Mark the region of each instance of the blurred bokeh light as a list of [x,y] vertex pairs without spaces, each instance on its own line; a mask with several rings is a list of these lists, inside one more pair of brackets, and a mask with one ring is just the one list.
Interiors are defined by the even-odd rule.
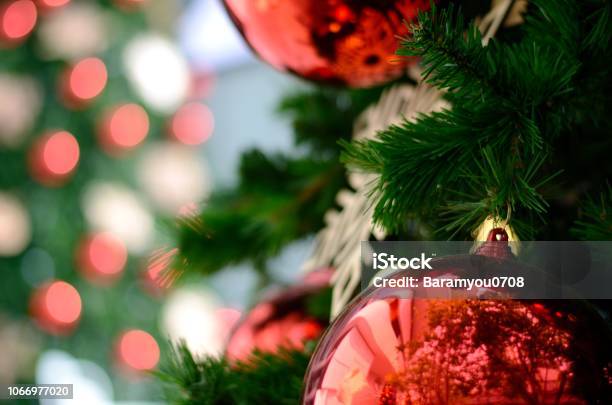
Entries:
[[174,115],[171,121],[171,135],[180,142],[187,145],[196,145],[204,143],[212,134],[214,127],[214,118],[210,109],[205,104],[192,102],[182,106]]
[[162,312],[162,328],[173,342],[184,341],[188,348],[197,356],[212,355],[216,356],[222,354],[228,334],[240,317],[240,312],[233,309],[220,307],[219,301],[212,292],[199,288],[188,289],[184,288],[175,291],[168,297]]
[[14,256],[20,253],[26,248],[30,241],[31,237],[31,226],[29,214],[19,199],[8,193],[0,192],[0,257],[5,256]]
[[187,204],[202,202],[207,198],[212,188],[208,169],[204,162],[198,155],[196,151],[186,146],[170,142],[160,142],[151,145],[147,148],[138,164],[137,175],[143,189],[158,209],[172,216],[176,216],[181,208]]
[[76,168],[78,164],[80,156],[80,150],[79,145],[75,137],[70,133],[66,131],[58,131],[43,136],[36,141],[31,149],[29,162],[31,171],[34,178],[42,184],[49,186],[58,186],[63,184],[71,175]]
[[157,34],[146,34],[135,38],[126,48],[123,56],[126,73],[134,89],[148,106],[160,112],[167,113],[173,112],[184,102],[189,90],[191,78],[188,65],[183,56],[173,43],[164,37]]
[[135,253],[144,253],[152,241],[154,226],[154,221],[150,212],[140,197],[128,187],[117,183],[105,182],[93,182],[85,191],[82,201],[82,205],[85,216],[91,228],[96,231],[103,231],[111,233],[123,241],[128,250]]
[[155,368],[160,358],[160,352],[159,347],[155,339],[148,333],[142,330],[135,329],[124,332],[119,338],[117,344],[117,359],[121,365],[135,371],[146,371]]
[[38,4],[43,8],[56,8],[61,7],[66,5],[71,1],[69,0],[37,0]]
[[38,14],[35,4],[30,0],[18,0],[5,2],[0,7],[0,38],[7,44],[14,44],[18,43],[29,35],[32,31],[36,23]]
[[107,232],[103,232],[89,236],[80,244],[77,254],[78,267],[85,278],[95,284],[106,285],[111,283],[121,276],[127,262],[128,255],[127,250],[122,241]]
[[103,61],[98,58],[93,57],[80,60],[72,66],[65,72],[61,86],[68,105],[78,108],[81,107],[101,94],[105,87],[107,82],[108,76],[106,67]]
[[76,326],[81,316],[82,304],[80,295],[76,289],[69,283],[62,281],[54,281],[45,284],[35,290],[30,303],[30,309],[38,325],[47,332],[53,334],[62,335],[72,332]]
[[108,19],[103,10],[94,2],[73,2],[59,12],[51,12],[42,19],[37,30],[37,37],[40,43],[43,56],[49,59],[75,60],[100,53],[105,50],[110,40],[108,36],[109,32]]
[[149,130],[149,118],[147,113],[139,104],[129,103],[114,108],[107,114],[100,125],[99,138],[102,147],[109,153],[114,154],[134,148],[144,141],[148,134]]
[[40,87],[35,78],[30,76],[12,74],[0,73],[0,147],[5,146],[13,148],[17,147],[24,143],[27,133],[33,126],[41,108],[42,104],[42,96]]

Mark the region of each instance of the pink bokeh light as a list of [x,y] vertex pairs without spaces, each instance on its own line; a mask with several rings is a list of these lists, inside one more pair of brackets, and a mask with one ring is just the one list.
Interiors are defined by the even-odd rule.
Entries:
[[18,0],[16,1],[8,2],[0,7],[0,39],[9,44],[13,43],[17,43],[26,38],[32,31],[36,24],[38,14],[35,4],[30,0]]
[[117,154],[135,148],[144,141],[148,134],[149,130],[149,118],[147,112],[139,104],[128,103],[116,107],[107,113],[101,124],[98,132],[99,142],[106,151],[111,154]]
[[63,185],[68,178],[72,175],[78,164],[80,157],[80,150],[79,145],[75,137],[67,131],[59,130],[43,136],[36,141],[30,151],[29,162],[30,170],[34,178],[40,183],[47,186],[58,186]]
[[77,325],[81,315],[82,307],[81,297],[77,290],[69,283],[62,281],[55,281],[44,284],[36,289],[31,299],[30,305],[31,313],[37,324],[40,328],[51,334],[58,335],[64,335],[70,333]]
[[155,339],[148,333],[142,330],[134,329],[125,332],[119,337],[117,347],[117,355],[120,365],[134,371],[145,371],[154,369],[159,361],[160,355],[160,349]]
[[170,132],[173,137],[180,142],[187,145],[197,145],[206,142],[211,135],[214,129],[214,117],[210,109],[205,104],[195,103],[189,103],[181,107],[175,114],[170,123]]

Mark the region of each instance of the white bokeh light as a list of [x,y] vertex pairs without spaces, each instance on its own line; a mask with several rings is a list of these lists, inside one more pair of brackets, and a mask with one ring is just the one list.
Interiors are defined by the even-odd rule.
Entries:
[[162,113],[172,113],[184,102],[188,94],[191,80],[189,67],[184,57],[171,41],[158,34],[146,34],[135,38],[127,46],[123,55],[123,61],[127,76],[134,89],[148,106]]
[[31,239],[31,227],[30,218],[27,211],[18,199],[14,196],[8,193],[0,192],[0,257],[5,256],[15,256],[22,252],[27,246]]
[[56,12],[48,14],[41,22],[37,30],[37,36],[44,56],[51,59],[56,58],[72,61],[76,59],[98,54],[105,50],[108,44],[108,25],[106,12],[99,7],[92,3],[71,3]]
[[210,194],[211,184],[208,168],[196,150],[176,143],[168,142],[153,144],[145,151],[138,165],[138,178],[144,190],[158,208],[170,215],[176,215],[182,207],[194,203],[199,204]]
[[38,360],[36,368],[36,384],[73,384],[73,399],[40,399],[41,405],[83,404],[94,405],[107,405],[112,403],[112,396],[113,388],[110,378],[102,368],[93,362],[77,359],[65,352],[57,350],[49,350],[42,353]]
[[173,292],[168,298],[162,312],[162,321],[161,329],[165,331],[173,342],[184,341],[187,346],[197,356],[209,355],[218,355],[222,353],[229,330],[239,317],[239,312],[234,310],[221,308],[215,296],[209,292],[192,289],[181,289]]
[[135,193],[125,186],[116,183],[106,182],[94,182],[87,188],[82,200],[82,207],[86,218],[92,230],[109,232],[123,241],[130,252],[138,254],[144,253],[150,245],[153,237],[154,227],[154,219],[146,206]]
[[20,145],[33,125],[40,111],[42,103],[42,96],[40,87],[34,78],[28,76],[0,73],[0,146],[16,147]]

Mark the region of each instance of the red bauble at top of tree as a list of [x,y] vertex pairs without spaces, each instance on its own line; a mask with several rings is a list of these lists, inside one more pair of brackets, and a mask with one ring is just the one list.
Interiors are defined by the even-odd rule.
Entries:
[[414,21],[419,10],[427,10],[430,5],[429,0],[398,1],[388,0],[269,0],[261,1],[239,0],[223,0],[232,19],[252,49],[265,61],[277,69],[289,72],[313,81],[348,85],[352,87],[367,87],[385,83],[402,75],[408,62],[394,55],[399,45],[399,37],[409,35],[406,22]]

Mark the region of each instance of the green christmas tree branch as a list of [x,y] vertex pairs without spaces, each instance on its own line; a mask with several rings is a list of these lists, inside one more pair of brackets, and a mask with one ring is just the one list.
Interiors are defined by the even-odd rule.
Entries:
[[179,228],[179,255],[177,262],[182,270],[207,274],[213,273],[228,265],[248,260],[253,261],[258,269],[263,270],[267,259],[274,256],[288,243],[322,229],[324,214],[334,206],[337,192],[346,185],[345,170],[338,158],[340,153],[338,139],[349,139],[352,135],[353,123],[357,117],[369,104],[378,99],[382,89],[346,90],[320,88],[302,91],[287,96],[279,105],[279,112],[290,120],[294,131],[296,143],[309,149],[308,154],[302,157],[279,155],[267,155],[260,151],[252,150],[243,154],[239,171],[240,180],[237,189],[216,192],[198,216],[197,221],[188,221]]
[[243,155],[240,172],[241,180],[238,190],[214,195],[200,215],[198,226],[189,225],[181,227],[179,244],[181,255],[186,258],[187,269],[209,274],[229,265],[250,259],[261,265],[267,258],[276,255],[282,247],[293,240],[320,229],[325,211],[334,205],[335,194],[344,184],[344,171],[341,165],[329,159],[306,158],[292,159],[282,156],[268,157],[258,151],[252,151]]
[[276,354],[254,353],[249,360],[230,363],[225,358],[209,357],[198,359],[183,345],[175,347],[164,367],[156,376],[165,384],[166,398],[175,404],[222,405],[250,405],[254,404],[291,405],[299,403],[301,395],[303,378],[307,367],[312,345],[304,351],[282,349]]
[[612,240],[612,187],[608,184],[605,191],[600,194],[597,198],[587,197],[581,209],[579,219],[577,219],[572,230],[574,235],[579,239],[590,241],[605,241]]
[[[554,156],[556,144],[564,141],[570,130],[587,122],[602,122],[601,109],[581,102],[586,79],[599,88],[589,95],[609,106],[609,95],[604,92],[610,82],[605,74],[610,68],[600,61],[609,58],[609,51],[595,45],[609,40],[610,32],[603,29],[609,24],[598,17],[595,27],[584,22],[586,17],[610,12],[608,3],[539,0],[533,2],[518,42],[491,41],[487,46],[482,45],[480,32],[472,25],[467,27],[460,13],[451,7],[420,15],[418,24],[412,27],[413,35],[402,42],[400,55],[421,57],[427,82],[444,91],[453,108],[420,117],[414,122],[405,122],[382,131],[375,140],[345,144],[344,160],[351,165],[380,175],[372,191],[375,204],[375,220],[391,231],[400,231],[412,215],[430,222],[442,235],[467,237],[487,215],[507,216],[509,208],[521,238],[533,238],[550,203],[546,189],[565,166]],[[592,72],[595,65],[604,70]]]

